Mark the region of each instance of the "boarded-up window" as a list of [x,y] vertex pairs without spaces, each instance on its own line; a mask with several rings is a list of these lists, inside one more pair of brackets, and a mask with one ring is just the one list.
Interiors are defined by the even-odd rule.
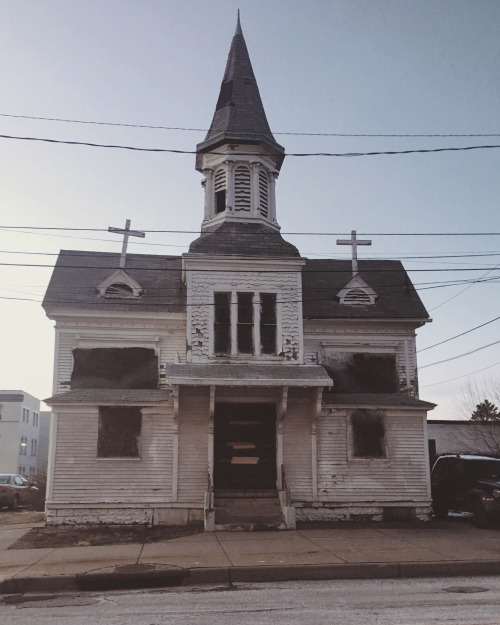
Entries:
[[253,293],[244,292],[244,293],[237,293],[238,307],[237,337],[238,353],[251,354],[254,352],[253,330]]
[[139,442],[141,431],[141,422],[142,420],[140,408],[128,406],[101,406],[99,409],[99,422],[97,448],[97,456],[102,458],[123,457],[139,457]]
[[158,388],[159,377],[158,372],[158,357],[153,349],[141,348],[96,348],[92,349],[77,349],[73,350],[74,365],[71,380],[71,389],[106,388],[151,389]]
[[382,458],[386,456],[385,445],[385,431],[384,414],[379,411],[364,409],[353,410],[350,419],[351,423],[352,441],[352,453],[354,457],[365,458]]
[[217,354],[230,354],[231,338],[230,313],[230,306],[231,294],[229,293],[220,292],[214,294],[214,352]]
[[339,353],[330,353],[323,364],[334,381],[334,392],[347,394],[354,393],[395,393],[398,389],[398,384],[395,354],[351,353],[337,352]]
[[276,341],[277,327],[276,304],[276,294],[270,293],[261,293],[260,297],[261,301],[260,333],[261,337],[261,350],[263,354],[276,354]]

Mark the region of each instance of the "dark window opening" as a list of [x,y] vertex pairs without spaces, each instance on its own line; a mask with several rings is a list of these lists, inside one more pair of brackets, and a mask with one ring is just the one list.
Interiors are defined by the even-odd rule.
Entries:
[[128,285],[124,283],[116,283],[111,285],[106,289],[105,294],[106,296],[123,297],[130,297],[134,296],[133,289]]
[[263,293],[260,295],[261,303],[260,334],[261,336],[261,352],[264,354],[276,354],[276,341],[277,327],[276,304],[276,294]]
[[250,354],[254,352],[253,329],[253,293],[238,293],[238,310],[237,333],[237,338],[238,352],[241,353]]
[[216,213],[218,214],[225,211],[226,209],[226,191],[224,188],[223,190],[217,191],[215,194]]
[[334,382],[334,392],[347,394],[356,393],[394,393],[398,391],[398,381],[395,356],[391,354],[349,353],[338,352],[329,354],[324,365]]
[[142,420],[140,408],[127,406],[101,406],[99,409],[99,419],[97,449],[97,456],[101,458],[122,457],[139,457],[139,440],[141,432],[141,424]]
[[141,348],[97,348],[93,349],[77,349],[73,350],[74,365],[70,383],[71,389],[104,388],[151,389],[158,388],[159,377],[158,372],[158,357],[153,349]]
[[351,422],[353,449],[353,456],[361,458],[383,458],[386,456],[385,447],[385,432],[384,415],[379,411],[364,409],[359,409],[352,412],[351,417]]
[[231,338],[230,315],[230,305],[231,297],[230,293],[222,293],[214,293],[214,350],[216,354],[230,354]]

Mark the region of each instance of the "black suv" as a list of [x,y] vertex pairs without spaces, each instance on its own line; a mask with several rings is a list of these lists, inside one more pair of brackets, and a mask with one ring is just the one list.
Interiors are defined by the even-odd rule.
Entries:
[[447,516],[449,510],[456,510],[473,512],[475,525],[479,527],[489,527],[495,519],[500,520],[500,460],[484,456],[462,455],[445,455],[439,457],[432,468],[431,477],[432,496],[434,513],[437,518],[443,518]]

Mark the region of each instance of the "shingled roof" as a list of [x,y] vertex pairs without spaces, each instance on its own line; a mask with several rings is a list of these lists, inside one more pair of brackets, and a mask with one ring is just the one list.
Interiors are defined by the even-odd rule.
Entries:
[[55,266],[42,306],[47,310],[57,308],[81,308],[110,311],[115,310],[121,311],[136,310],[140,307],[141,311],[153,311],[184,312],[186,299],[185,286],[181,280],[181,257],[174,256],[127,254],[125,271],[141,285],[143,292],[139,298],[105,298],[98,295],[97,288],[119,265],[120,254],[95,252],[62,250]]
[[359,274],[377,294],[378,298],[375,304],[362,306],[349,306],[341,305],[337,295],[348,283],[352,278],[352,262],[347,260],[321,259],[308,259],[303,271],[303,314],[305,319],[359,318],[364,319],[370,318],[379,319],[387,318],[394,319],[418,319],[427,320],[429,316],[401,262],[390,260],[358,260]]
[[188,253],[200,253],[224,256],[231,255],[261,257],[287,257],[300,258],[300,254],[296,247],[284,240],[279,232],[261,223],[230,222],[226,221],[211,228],[204,230],[200,237],[191,243]]
[[242,33],[238,16],[238,22],[231,46],[216,108],[210,128],[204,141],[197,146],[197,152],[206,152],[226,143],[253,144],[264,143],[274,155],[279,156],[279,167],[283,159],[284,148],[275,141],[268,123],[249,56],[245,40]]

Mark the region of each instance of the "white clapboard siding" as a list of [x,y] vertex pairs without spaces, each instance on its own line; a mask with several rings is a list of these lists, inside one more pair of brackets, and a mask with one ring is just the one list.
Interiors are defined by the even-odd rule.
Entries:
[[312,417],[314,405],[309,391],[297,391],[290,394],[287,411],[284,423],[284,462],[286,479],[291,495],[292,501],[303,500],[311,501],[312,495],[312,454],[311,437]]
[[93,326],[89,323],[87,326],[74,329],[60,329],[59,336],[56,370],[56,392],[60,393],[69,390],[74,361],[73,360],[73,350],[78,347],[113,347],[117,348],[140,347],[142,340],[145,347],[155,347],[159,356],[160,374],[162,366],[168,363],[177,362],[186,362],[186,325],[184,321],[177,320],[173,322],[163,322],[157,326],[150,324],[141,328],[135,323],[117,328],[104,328]]
[[178,501],[183,502],[202,502],[208,483],[208,441],[209,409],[209,389],[199,389],[190,387],[181,390],[179,402],[179,426]]
[[97,458],[98,408],[83,408],[78,413],[67,412],[58,415],[57,436],[52,502],[97,503],[111,502],[115,503],[140,502],[146,504],[167,502],[171,500],[172,488],[172,449],[173,419],[172,414],[143,414],[140,445],[140,459],[111,459]]
[[318,493],[320,501],[345,502],[380,502],[420,500],[428,498],[426,475],[427,469],[422,416],[386,416],[386,439],[387,459],[364,459],[348,457],[349,434],[346,416],[327,415],[320,418],[318,436]]

